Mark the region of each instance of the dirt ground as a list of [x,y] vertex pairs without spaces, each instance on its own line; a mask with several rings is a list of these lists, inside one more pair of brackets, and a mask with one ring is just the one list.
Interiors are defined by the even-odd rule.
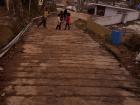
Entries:
[[1,48],[12,40],[21,30],[25,25],[25,22],[22,20],[16,17],[14,17],[8,14],[4,8],[0,7],[0,48]]

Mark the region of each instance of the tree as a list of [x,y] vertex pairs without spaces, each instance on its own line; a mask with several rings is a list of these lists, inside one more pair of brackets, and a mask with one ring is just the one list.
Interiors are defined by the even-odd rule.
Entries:
[[134,8],[135,8],[136,5],[140,3],[140,0],[127,0],[129,7]]

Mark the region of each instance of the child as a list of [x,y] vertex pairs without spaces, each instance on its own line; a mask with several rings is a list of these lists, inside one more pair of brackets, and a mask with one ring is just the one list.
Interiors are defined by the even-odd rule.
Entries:
[[57,18],[57,22],[56,31],[57,29],[61,30],[61,23],[60,14],[58,14]]
[[136,57],[136,63],[140,62],[140,52]]
[[66,17],[66,21],[65,30],[68,28],[69,31],[70,29],[71,18],[71,14],[69,12]]
[[60,19],[62,23],[64,19],[64,14],[62,10],[60,13]]
[[38,25],[38,29],[43,23],[43,27],[46,28],[46,18],[43,16],[42,15],[41,20]]
[[43,27],[46,28],[46,23],[48,15],[48,10],[46,6],[44,9],[44,13],[41,19],[41,21],[38,25],[38,27],[43,24]]
[[64,17],[63,15],[64,19],[65,21],[68,13],[66,8],[63,13]]

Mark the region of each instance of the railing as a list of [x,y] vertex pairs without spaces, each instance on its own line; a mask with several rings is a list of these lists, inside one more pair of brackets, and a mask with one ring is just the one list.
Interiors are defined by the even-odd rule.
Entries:
[[34,22],[36,20],[41,18],[41,15],[40,17],[36,17],[32,19],[30,23],[24,28],[23,28],[17,36],[5,46],[1,49],[0,50],[0,58],[4,56],[9,50],[13,45],[15,45],[24,34],[32,25]]

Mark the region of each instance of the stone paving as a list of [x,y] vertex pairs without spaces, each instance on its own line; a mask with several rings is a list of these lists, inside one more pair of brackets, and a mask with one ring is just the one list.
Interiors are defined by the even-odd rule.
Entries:
[[82,31],[75,28],[69,31],[66,30],[58,31],[55,30],[55,21],[54,17],[50,17],[48,24],[48,28],[46,29],[41,28],[39,29],[34,26],[25,36],[21,42],[17,44],[15,49],[15,53],[11,55],[10,59],[5,60],[4,73],[1,75],[5,77],[0,80],[1,84],[0,86],[4,86],[3,92],[0,93],[1,95],[0,105],[140,105],[139,97],[137,95],[130,92],[126,89],[133,89],[138,88],[135,84],[135,82],[124,68],[120,67],[120,63],[108,52],[103,48],[96,42],[87,34]]

